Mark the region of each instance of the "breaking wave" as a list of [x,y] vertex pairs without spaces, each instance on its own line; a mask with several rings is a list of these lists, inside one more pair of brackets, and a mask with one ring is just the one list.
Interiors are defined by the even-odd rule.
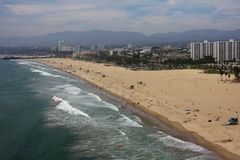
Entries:
[[69,79],[60,75],[52,74],[48,72],[43,71],[31,68],[32,73],[33,72],[38,73],[43,76],[52,77],[58,78]]
[[115,111],[119,111],[118,107],[101,99],[100,97],[92,93],[89,93],[85,96],[90,96],[90,98],[93,98],[98,101],[96,102],[100,104],[95,105],[97,104],[93,105],[95,106],[100,106],[98,107],[108,108]]
[[104,108],[108,108],[115,111],[119,111],[118,107],[112,104],[108,103],[104,101],[102,101],[104,105],[103,106]]
[[185,159],[186,160],[204,160],[208,159],[206,156],[202,155],[200,156],[198,156]]
[[56,102],[60,102],[57,106],[56,108],[58,109],[66,112],[73,115],[79,115],[89,118],[91,117],[87,114],[81,111],[80,110],[73,107],[66,101],[58,97],[54,96],[51,98]]
[[98,101],[102,101],[102,99],[98,96],[94,94],[90,93],[87,94],[87,95],[92,97],[98,100]]
[[67,94],[74,95],[78,95],[82,90],[79,88],[70,84],[65,84],[67,85],[61,85],[54,87],[57,89],[63,89]]
[[134,120],[135,121],[139,123],[142,124],[142,120],[137,116],[135,115],[133,116]]
[[159,138],[159,141],[169,147],[173,147],[178,149],[186,151],[184,150],[187,150],[197,152],[206,152],[207,150],[202,147],[192,143],[184,141],[181,140],[176,138],[169,135],[166,135],[166,136]]
[[119,123],[120,121],[122,125],[126,126],[139,127],[143,127],[143,126],[136,122],[132,120],[128,117],[122,114],[121,113],[121,117],[118,119]]
[[118,130],[121,135],[126,136],[126,133],[122,132],[124,131]]

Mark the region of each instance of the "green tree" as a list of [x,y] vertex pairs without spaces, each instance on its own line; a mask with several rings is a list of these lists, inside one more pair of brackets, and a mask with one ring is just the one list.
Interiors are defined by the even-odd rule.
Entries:
[[235,80],[239,80],[240,78],[240,68],[236,66],[234,68],[233,66],[233,71],[235,76]]

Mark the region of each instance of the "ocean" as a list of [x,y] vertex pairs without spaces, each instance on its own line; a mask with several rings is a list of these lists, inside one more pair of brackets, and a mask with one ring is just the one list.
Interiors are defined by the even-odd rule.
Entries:
[[218,159],[215,154],[200,146],[173,137],[141,121],[139,117],[119,107],[120,104],[114,103],[95,92],[84,82],[68,74],[45,65],[26,61],[0,61],[0,159],[3,160],[213,160]]

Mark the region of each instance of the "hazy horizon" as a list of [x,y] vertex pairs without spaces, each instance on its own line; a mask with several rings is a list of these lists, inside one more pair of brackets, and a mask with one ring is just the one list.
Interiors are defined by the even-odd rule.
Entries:
[[135,33],[133,32],[144,34],[146,36],[151,36],[156,34],[160,34],[177,33],[182,33],[190,31],[206,31],[210,30],[223,31],[233,31],[240,30],[240,26],[239,28],[232,30],[224,30],[211,28],[207,29],[208,28],[204,29],[188,30],[181,31],[177,32],[171,31],[173,32],[158,32],[150,34],[148,34],[141,32],[134,31],[122,30],[117,31],[109,30],[94,29],[86,30],[75,30],[77,31],[71,30],[60,31],[45,33],[37,35],[15,36],[5,36],[1,37],[0,35],[0,38],[8,38],[21,37],[19,38],[24,37],[29,38],[34,37],[45,36],[50,34],[54,34],[68,32],[89,32],[93,31],[108,32],[115,32],[113,33],[122,32],[128,32]]
[[103,0],[100,2],[95,0],[91,0],[87,2],[82,0],[78,1],[73,0],[67,1],[62,0],[44,1],[38,2],[31,0],[23,0],[20,2],[16,0],[2,0],[0,3],[0,19],[1,23],[0,30],[0,37],[27,36],[25,37],[44,35],[50,33],[66,31],[84,31],[93,30],[118,31],[129,31],[140,32],[149,35],[156,33],[181,32],[188,30],[210,29],[229,30],[234,30],[239,28],[240,21],[240,1],[232,0],[210,0],[212,1],[202,0],[201,2],[192,0],[160,0],[162,1],[152,0],[147,1],[141,0],[125,0],[121,1]]

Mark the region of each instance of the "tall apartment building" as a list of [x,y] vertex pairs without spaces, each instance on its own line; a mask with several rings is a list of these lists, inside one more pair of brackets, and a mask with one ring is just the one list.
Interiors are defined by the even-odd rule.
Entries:
[[210,42],[206,41],[202,42],[195,42],[191,43],[191,58],[194,60],[198,60],[202,59],[206,56],[210,56],[212,57],[218,62],[230,61],[235,60],[239,61],[240,59],[240,41],[228,40],[230,41],[224,41]]

